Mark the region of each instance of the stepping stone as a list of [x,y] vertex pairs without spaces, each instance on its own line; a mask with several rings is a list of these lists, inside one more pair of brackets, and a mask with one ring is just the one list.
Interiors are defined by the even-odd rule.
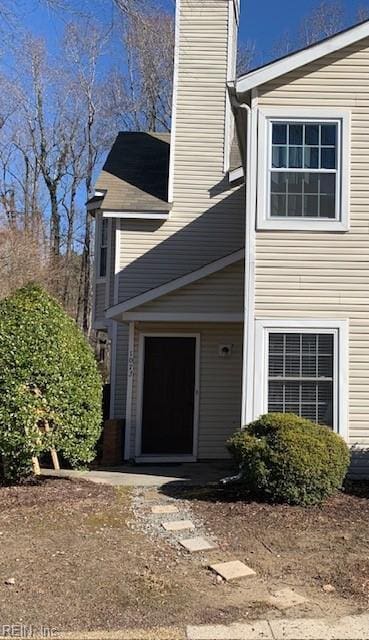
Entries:
[[225,562],[212,565],[210,565],[210,569],[214,571],[224,579],[228,581],[239,578],[251,576],[256,575],[255,571],[240,561],[236,560],[236,561]]
[[151,512],[154,514],[166,514],[177,513],[179,512],[178,508],[174,505],[156,505],[151,508]]
[[178,521],[164,522],[162,524],[163,528],[167,531],[180,531],[189,529],[193,529],[196,527],[195,526],[192,521],[188,520],[176,520]]
[[275,607],[279,609],[287,609],[291,607],[299,605],[307,602],[306,598],[298,594],[291,589],[287,587],[274,592],[267,600],[268,603]]
[[187,550],[191,553],[196,552],[204,551],[214,549],[216,548],[216,545],[211,542],[203,537],[196,537],[192,538],[179,540],[179,543]]

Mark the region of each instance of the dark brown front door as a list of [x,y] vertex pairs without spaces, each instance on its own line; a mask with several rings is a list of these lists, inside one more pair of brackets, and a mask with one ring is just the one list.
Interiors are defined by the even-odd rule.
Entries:
[[145,337],[145,347],[142,425],[142,455],[152,454],[177,455],[193,453],[194,401],[195,383],[196,339],[192,337]]

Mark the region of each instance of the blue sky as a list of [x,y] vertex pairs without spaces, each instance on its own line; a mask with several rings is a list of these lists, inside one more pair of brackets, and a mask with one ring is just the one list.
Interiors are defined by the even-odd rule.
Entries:
[[[317,5],[319,0],[241,0],[241,15],[240,36],[243,41],[248,41],[254,44],[257,55],[257,64],[263,63],[270,58],[275,43],[288,31],[293,35],[297,33],[302,19],[307,14]],[[37,8],[37,0],[28,0],[27,8],[23,14],[24,25],[33,31],[47,38],[52,49],[61,33],[64,23],[70,20],[73,16],[61,12],[57,13],[44,9]],[[346,17],[349,22],[354,20],[358,7],[369,6],[369,0],[342,0],[342,4],[346,12]],[[111,22],[111,12],[109,0],[95,0],[97,10],[96,17],[106,22]],[[74,8],[86,7],[86,0],[74,0]],[[174,0],[162,0],[164,4],[172,5]],[[32,11],[28,10],[32,5]]]
[[[241,0],[241,15],[240,36],[245,41],[250,41],[255,44],[256,51],[259,53],[257,63],[264,63],[269,57],[274,44],[288,31],[293,34],[297,33],[302,19],[307,14],[318,4],[318,0]],[[359,7],[369,7],[369,0],[343,0],[342,5],[346,12],[348,21],[353,21]]]

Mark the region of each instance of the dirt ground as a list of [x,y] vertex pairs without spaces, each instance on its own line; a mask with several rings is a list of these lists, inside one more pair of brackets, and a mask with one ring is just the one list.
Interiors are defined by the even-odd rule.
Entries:
[[325,612],[331,603],[343,612],[346,606],[367,611],[369,602],[369,483],[349,483],[344,491],[340,492],[320,506],[309,508],[262,504],[242,499],[236,489],[227,491],[207,488],[170,491],[178,498],[190,500],[193,512],[207,522],[208,527],[221,539],[223,547],[235,557],[243,557],[255,571],[271,585],[279,583],[290,586],[303,595],[310,595]]
[[[287,615],[269,606],[266,598],[277,587],[291,586],[310,599],[307,604],[293,609],[293,615],[311,615],[357,613],[367,608],[369,597],[369,498],[340,494],[321,508],[303,509],[240,502],[234,495],[205,490],[163,491],[146,490],[148,519],[151,505],[161,500],[175,500],[179,507],[191,511],[196,521],[203,522],[207,533],[217,539],[219,548],[206,555],[188,555],[163,536],[145,532],[145,527],[137,524],[130,490],[65,479],[45,479],[33,486],[0,488],[0,626],[19,624],[47,627],[63,631],[120,629],[130,627],[163,626],[224,622],[269,615],[276,616]],[[218,583],[214,574],[207,569],[209,563],[233,558],[244,560],[257,571],[257,577],[234,584]],[[328,583],[336,590],[327,594],[322,588]]]

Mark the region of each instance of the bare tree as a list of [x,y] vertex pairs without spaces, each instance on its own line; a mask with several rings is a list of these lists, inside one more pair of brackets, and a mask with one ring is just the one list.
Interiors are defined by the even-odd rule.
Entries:
[[358,7],[356,16],[358,22],[362,22],[368,20],[369,18],[369,7],[365,6],[361,6],[359,7]]
[[256,53],[256,47],[254,42],[248,41],[245,43],[239,43],[237,54],[237,59],[236,72],[237,76],[248,73],[251,69],[255,61]]
[[308,46],[318,41],[331,36],[343,29],[345,22],[345,14],[341,0],[322,0],[317,6],[313,8],[310,14],[304,18],[300,28],[300,44],[303,46]]
[[[104,84],[99,75],[99,66],[100,60],[105,51],[109,36],[109,32],[105,32],[92,22],[86,22],[84,26],[71,24],[67,27],[64,48],[70,85],[73,89],[73,107],[78,116],[77,128],[79,135],[73,136],[73,147],[71,153],[72,182],[70,191],[69,216],[71,225],[74,217],[75,194],[79,184],[83,181],[86,201],[92,194],[92,189],[94,170],[101,155],[112,142],[112,137],[106,117],[106,105],[104,93]],[[77,317],[82,316],[82,326],[87,335],[90,331],[91,293],[91,266],[92,224],[90,213],[86,210],[84,222],[83,244],[78,302]],[[70,235],[67,244],[70,250]]]
[[170,131],[174,53],[174,22],[172,14],[159,6],[150,5],[143,9],[139,14],[129,13],[121,22],[123,66],[124,72],[120,69],[112,70],[106,84],[106,93],[107,99],[119,126],[131,130],[157,131],[161,130]]

